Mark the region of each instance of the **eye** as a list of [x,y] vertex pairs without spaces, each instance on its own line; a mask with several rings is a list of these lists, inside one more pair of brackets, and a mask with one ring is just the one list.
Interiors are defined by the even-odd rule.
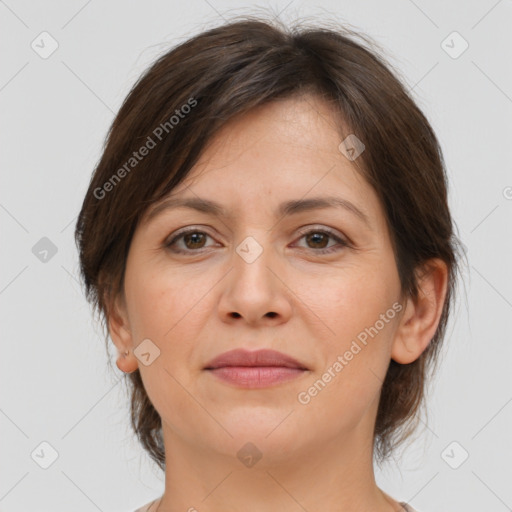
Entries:
[[[316,229],[302,230],[300,240],[305,239],[307,244],[314,247],[309,247],[313,252],[321,254],[326,254],[338,251],[345,247],[349,246],[348,242],[328,229],[325,228],[321,229]],[[213,238],[205,232],[194,228],[188,228],[176,234],[170,241],[163,245],[174,253],[181,253],[200,252],[209,246],[205,245],[207,238]],[[338,243],[328,248],[329,239]]]
[[[301,232],[302,235],[300,239],[305,239],[306,243],[313,246],[313,252],[321,254],[326,254],[338,251],[342,248],[349,246],[348,242],[331,231],[324,228],[322,229],[311,229]],[[338,244],[327,248],[326,247],[330,238]]]
[[[174,252],[179,253],[194,252],[200,252],[199,250],[205,248],[204,243],[207,238],[212,238],[208,234],[195,228],[191,228],[180,232],[169,241],[170,242],[165,243],[165,247],[169,248]],[[183,242],[185,245],[185,249],[175,247],[179,246],[178,242]]]

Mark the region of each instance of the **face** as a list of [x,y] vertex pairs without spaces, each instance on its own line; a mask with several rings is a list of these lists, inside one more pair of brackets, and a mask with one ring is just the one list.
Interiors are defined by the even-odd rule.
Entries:
[[[233,455],[247,442],[253,442],[268,460],[318,448],[337,438],[357,446],[371,442],[380,389],[391,357],[392,347],[400,316],[400,283],[383,211],[375,193],[339,148],[341,140],[329,107],[319,99],[309,96],[268,104],[231,121],[217,135],[184,182],[172,191],[172,198],[206,200],[216,203],[223,214],[174,205],[147,214],[134,233],[127,261],[122,305],[123,335],[134,352],[142,341],[147,364],[137,363],[148,395],[162,418],[165,440],[185,443],[220,454]],[[277,350],[299,361],[307,370],[295,371],[291,379],[251,388],[224,380],[205,366],[216,356],[236,348]],[[315,198],[341,200],[336,204],[312,207],[299,202]],[[299,201],[294,208],[279,209],[290,201]]]

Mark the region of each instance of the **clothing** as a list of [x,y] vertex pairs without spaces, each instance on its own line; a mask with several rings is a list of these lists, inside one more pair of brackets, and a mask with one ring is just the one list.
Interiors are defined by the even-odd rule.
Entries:
[[[156,512],[158,503],[160,499],[161,498],[154,500],[140,508],[139,508],[134,512]],[[404,508],[404,512],[419,512],[412,508],[411,506],[404,502],[399,502],[402,507]]]

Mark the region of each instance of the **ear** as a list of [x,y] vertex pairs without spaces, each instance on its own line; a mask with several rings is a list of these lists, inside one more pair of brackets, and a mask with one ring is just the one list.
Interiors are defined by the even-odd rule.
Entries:
[[446,295],[448,279],[448,272],[446,263],[440,259],[436,258],[428,261],[421,270],[418,280],[418,296],[416,300],[408,297],[406,307],[395,336],[392,347],[391,358],[395,361],[402,364],[408,364],[416,360],[428,346],[434,336],[440,320]]
[[130,327],[125,300],[121,291],[113,300],[105,296],[105,303],[108,304],[108,327],[111,339],[120,353],[131,350],[133,346],[133,339]]

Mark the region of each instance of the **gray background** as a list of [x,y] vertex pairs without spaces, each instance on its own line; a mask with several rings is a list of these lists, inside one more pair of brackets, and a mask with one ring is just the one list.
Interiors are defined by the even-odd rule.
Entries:
[[[0,222],[2,231],[0,293],[2,334],[0,420],[0,511],[131,511],[162,493],[163,476],[144,454],[129,430],[127,400],[118,369],[110,372],[99,326],[95,325],[77,279],[77,256],[73,238],[74,223],[109,125],[134,81],[154,58],[173,45],[236,14],[259,12],[251,1],[191,0],[184,3],[159,1],[132,2],[89,0],[35,2],[11,0],[0,1],[0,34],[3,58],[0,72],[1,162]],[[469,265],[449,330],[442,366],[430,392],[428,418],[424,417],[415,439],[397,457],[397,461],[376,472],[379,484],[395,498],[408,501],[421,512],[512,510],[512,495],[510,463],[512,410],[511,359],[512,280],[510,271],[512,196],[510,145],[512,138],[511,1],[322,1],[278,0],[269,4],[284,21],[312,15],[318,19],[335,17],[368,34],[384,47],[389,61],[399,69],[440,138],[450,177],[450,203],[460,234],[468,250]],[[59,45],[56,51],[45,59],[30,46],[33,41],[48,52],[53,42],[42,33],[46,30]],[[39,443],[48,442],[59,456],[47,470],[39,466],[51,463],[51,449]],[[470,45],[457,57],[464,44],[455,31]]]

